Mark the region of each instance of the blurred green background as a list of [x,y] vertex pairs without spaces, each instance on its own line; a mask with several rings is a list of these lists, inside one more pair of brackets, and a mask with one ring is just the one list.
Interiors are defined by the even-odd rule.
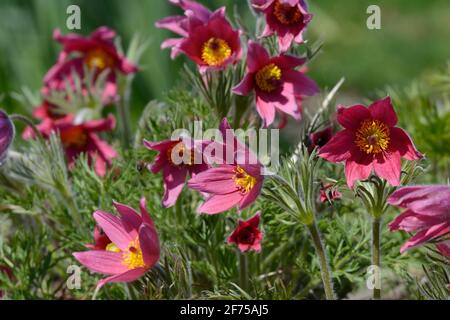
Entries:
[[[323,52],[310,64],[310,74],[323,87],[332,87],[343,75],[347,80],[342,90],[354,96],[366,96],[388,84],[405,85],[425,71],[443,66],[450,56],[450,2],[446,0],[319,0],[310,0],[310,10],[315,16],[311,24],[306,38],[313,41],[320,40],[324,42]],[[10,110],[17,108],[17,104],[7,94],[19,91],[24,86],[38,92],[43,76],[55,61],[60,46],[52,40],[52,30],[59,27],[64,34],[70,31],[66,29],[66,8],[71,4],[78,4],[82,11],[82,29],[79,33],[88,34],[98,26],[106,25],[115,29],[122,38],[123,46],[127,47],[133,34],[138,33],[151,42],[142,59],[143,70],[138,75],[134,83],[133,108],[136,117],[149,100],[162,97],[166,91],[176,84],[179,77],[179,69],[185,59],[180,57],[174,63],[170,59],[168,50],[160,51],[160,43],[171,33],[154,28],[154,21],[172,14],[180,14],[181,10],[169,4],[166,0],[1,0],[0,6],[0,94],[6,94],[2,105]],[[235,5],[248,27],[255,23],[245,0],[203,0],[211,9],[226,4],[231,15]],[[368,30],[366,26],[367,7],[372,4],[380,5],[382,15],[382,30]]]

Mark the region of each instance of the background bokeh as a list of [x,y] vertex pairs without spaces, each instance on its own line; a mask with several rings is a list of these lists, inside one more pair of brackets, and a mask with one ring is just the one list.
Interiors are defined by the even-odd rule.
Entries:
[[[332,87],[342,76],[347,79],[342,91],[348,94],[365,97],[388,84],[403,85],[425,72],[443,66],[450,55],[448,40],[450,36],[450,4],[449,0],[338,0],[315,0],[309,2],[311,11],[315,16],[311,24],[306,39],[324,41],[323,51],[310,65],[310,74],[323,87]],[[11,110],[19,106],[7,95],[27,87],[38,93],[43,76],[56,59],[59,45],[52,40],[52,31],[59,27],[64,34],[70,31],[66,29],[66,8],[71,4],[80,5],[82,12],[82,29],[79,33],[88,34],[98,26],[106,25],[116,29],[126,48],[133,34],[138,33],[151,42],[142,59],[143,70],[138,75],[134,84],[133,107],[135,117],[149,100],[162,97],[166,91],[176,84],[179,77],[179,69],[185,59],[181,57],[174,62],[169,59],[169,51],[160,51],[159,44],[171,33],[154,28],[154,22],[162,17],[182,12],[177,8],[170,5],[167,0],[63,0],[1,0],[0,6],[0,94],[6,94],[1,107]],[[203,0],[211,9],[226,4],[231,15],[234,5],[249,27],[254,23],[245,0]],[[382,12],[382,30],[368,30],[366,26],[367,8],[370,4],[380,5]]]

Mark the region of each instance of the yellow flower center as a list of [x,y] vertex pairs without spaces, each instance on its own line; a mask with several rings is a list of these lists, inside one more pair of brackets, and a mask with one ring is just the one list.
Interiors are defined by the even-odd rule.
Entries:
[[257,179],[246,172],[243,168],[238,165],[234,170],[235,174],[233,178],[234,181],[236,186],[241,192],[246,193],[253,189],[254,186],[256,185]]
[[131,241],[126,251],[123,251],[122,255],[123,259],[122,264],[128,268],[129,269],[133,269],[145,267],[145,263],[144,263],[142,251],[140,247],[139,239],[138,238],[133,241]]
[[276,64],[272,63],[267,65],[262,68],[256,73],[255,80],[257,85],[261,90],[266,92],[270,92],[276,89],[278,85],[282,75],[281,70]]
[[232,50],[226,41],[221,38],[211,38],[203,44],[201,58],[207,65],[212,66],[217,66],[223,63],[227,59],[231,56]]
[[170,164],[176,166],[182,165],[186,165],[190,166],[194,164],[194,158],[195,156],[193,151],[189,149],[187,149],[185,145],[181,142],[177,143],[179,144],[174,145],[167,150],[167,159]]
[[105,249],[106,251],[115,252],[121,252],[121,250],[113,243],[109,243],[106,247]]
[[278,0],[275,1],[274,14],[275,16],[279,22],[285,25],[289,25],[297,23],[301,20],[303,15],[302,14],[297,5],[292,7],[288,4],[285,3],[283,4]]
[[356,133],[356,138],[355,143],[362,151],[366,153],[375,155],[386,150],[388,148],[390,140],[390,132],[388,126],[382,122],[378,120],[366,120],[362,122],[361,126]]
[[82,128],[78,126],[74,126],[74,127],[66,129],[62,131],[61,130],[60,137],[62,142],[65,147],[76,147],[80,148],[85,146],[87,142],[87,136]]
[[99,49],[95,49],[90,51],[86,53],[85,61],[89,69],[95,69],[101,72],[105,69],[112,67],[114,64],[114,60],[108,53],[103,50]]

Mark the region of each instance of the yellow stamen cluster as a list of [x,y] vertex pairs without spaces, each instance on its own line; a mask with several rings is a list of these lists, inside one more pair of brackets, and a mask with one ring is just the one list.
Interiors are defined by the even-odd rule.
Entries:
[[289,4],[283,3],[285,4],[282,3],[278,0],[276,0],[275,3],[274,10],[274,14],[278,21],[283,24],[285,25],[289,25],[297,23],[302,20],[302,14],[298,7],[296,6],[291,7]]
[[366,153],[375,155],[386,150],[388,148],[390,141],[390,132],[388,126],[382,122],[378,120],[364,120],[358,130],[357,129],[355,143],[362,151]]
[[83,129],[83,128],[75,126],[71,128],[61,131],[60,136],[62,142],[64,146],[69,147],[80,147],[78,148],[85,146],[87,142],[87,136]]
[[113,66],[114,65],[114,61],[112,57],[106,52],[103,50],[99,49],[95,49],[90,51],[86,54],[85,61],[89,69],[94,69],[94,68],[99,71],[102,71]]
[[[174,145],[167,150],[167,159],[170,164],[175,166],[180,165],[187,165],[189,166],[194,164],[194,161],[195,155],[193,151],[189,149],[187,149],[185,145],[181,142],[177,143],[179,144]],[[181,159],[182,163],[177,163],[180,161],[177,159]],[[176,160],[177,164],[173,161]]]
[[203,44],[201,56],[202,60],[209,66],[216,66],[220,65],[227,59],[231,56],[232,50],[229,45],[225,40],[218,38],[211,38]]
[[129,269],[133,269],[145,267],[145,263],[143,259],[143,256],[142,251],[140,247],[139,239],[138,238],[133,241],[131,241],[126,251],[123,251],[122,256],[123,259],[122,264],[128,268]]
[[265,66],[258,71],[255,76],[255,80],[257,85],[261,90],[266,92],[270,92],[276,89],[279,81],[281,78],[282,74],[281,70],[276,64],[272,63]]
[[246,172],[243,168],[238,165],[234,170],[235,174],[233,178],[234,181],[236,186],[241,192],[246,193],[253,189],[257,182],[257,179]]

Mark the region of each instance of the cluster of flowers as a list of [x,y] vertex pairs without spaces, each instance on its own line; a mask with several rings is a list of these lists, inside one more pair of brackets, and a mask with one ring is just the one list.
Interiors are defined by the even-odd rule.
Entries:
[[[217,214],[237,207],[239,212],[254,203],[261,192],[264,182],[263,167],[249,148],[237,139],[225,117],[219,127],[223,142],[182,138],[152,142],[144,140],[144,147],[159,153],[148,169],[154,174],[162,172],[165,192],[162,201],[164,207],[174,206],[186,183],[188,187],[201,193],[206,198],[197,211],[207,214]],[[35,110],[34,116],[42,121],[38,128],[45,138],[53,131],[59,131],[70,165],[82,151],[87,153],[98,174],[103,176],[117,152],[95,133],[110,130],[114,127],[114,117],[79,123],[75,114],[60,114],[57,107],[45,99],[46,95],[56,90],[64,91],[67,85],[75,85],[74,74],[83,79],[87,70],[93,69],[97,77],[103,72],[109,72],[102,96],[105,106],[117,98],[117,73],[128,74],[136,72],[137,68],[121,55],[112,43],[115,33],[103,26],[86,38],[76,35],[63,36],[56,30],[54,37],[64,46],[57,63],[44,78],[44,103]],[[319,89],[299,68],[306,60],[285,53],[293,43],[302,43],[304,29],[312,18],[303,0],[252,0],[252,6],[266,16],[266,27],[262,36],[277,35],[280,54],[272,57],[261,44],[250,40],[247,45],[247,71],[242,81],[232,89],[238,95],[254,94],[257,111],[266,126],[273,124],[276,110],[300,120],[301,112],[298,102],[303,96],[316,94]],[[337,120],[344,129],[333,135],[332,127],[310,134],[309,150],[317,149],[320,157],[335,163],[345,162],[345,174],[348,186],[351,190],[357,180],[366,180],[373,172],[393,186],[400,186],[401,159],[417,160],[422,157],[405,131],[397,126],[397,117],[389,97],[372,103],[369,107],[361,105],[347,107],[339,106],[337,110]],[[160,246],[155,226],[146,209],[145,199],[140,200],[140,214],[124,204],[113,203],[120,216],[101,211],[95,211],[95,244],[87,246],[92,250],[74,253],[75,258],[89,269],[110,276],[98,282],[99,287],[108,282],[128,282],[139,278],[159,260]],[[200,73],[220,71],[237,63],[242,57],[240,30],[235,30],[225,16],[225,7],[212,12],[198,3],[188,0],[169,0],[184,10],[184,15],[165,18],[157,22],[156,26],[176,32],[181,38],[168,39],[162,44],[162,48],[171,48],[173,57],[183,53],[198,65]],[[448,235],[450,231],[450,186],[413,186],[398,189],[389,199],[388,203],[408,209],[390,224],[390,229],[417,233],[401,248],[401,252],[424,243],[436,242],[438,251],[449,258],[450,249]],[[242,252],[261,250],[260,211],[246,221],[239,220],[237,227],[228,238],[228,242],[236,244]],[[14,135],[14,128],[6,113],[0,112],[0,161],[4,158]],[[322,202],[339,198],[343,195],[332,186],[327,185],[322,189],[320,198]],[[34,135],[30,128],[23,133],[26,138]],[[208,148],[217,152],[204,152]]]
[[[105,83],[98,93],[101,97],[101,102],[105,107],[118,100],[118,88],[117,81],[118,73],[129,74],[137,72],[137,67],[131,63],[119,52],[114,44],[115,32],[107,27],[100,27],[87,37],[71,34],[63,36],[57,29],[54,33],[54,39],[63,46],[55,65],[50,68],[43,80],[44,85],[41,91],[43,98],[42,104],[34,109],[33,116],[41,121],[37,128],[44,138],[48,138],[52,132],[59,132],[67,157],[70,168],[74,163],[76,158],[82,153],[86,153],[90,162],[95,166],[96,173],[100,176],[104,175],[113,158],[117,157],[117,152],[108,144],[99,138],[97,133],[112,130],[115,126],[115,119],[112,114],[102,119],[83,120],[72,113],[66,113],[60,107],[49,101],[51,95],[58,93],[65,94],[68,85],[75,90],[81,84],[81,94],[86,96],[92,93],[93,88],[86,87],[86,78],[92,72],[94,76],[94,82],[103,73],[106,77]],[[35,134],[29,126],[23,133],[24,139],[32,138]],[[70,103],[71,96],[67,95],[65,99]]]

